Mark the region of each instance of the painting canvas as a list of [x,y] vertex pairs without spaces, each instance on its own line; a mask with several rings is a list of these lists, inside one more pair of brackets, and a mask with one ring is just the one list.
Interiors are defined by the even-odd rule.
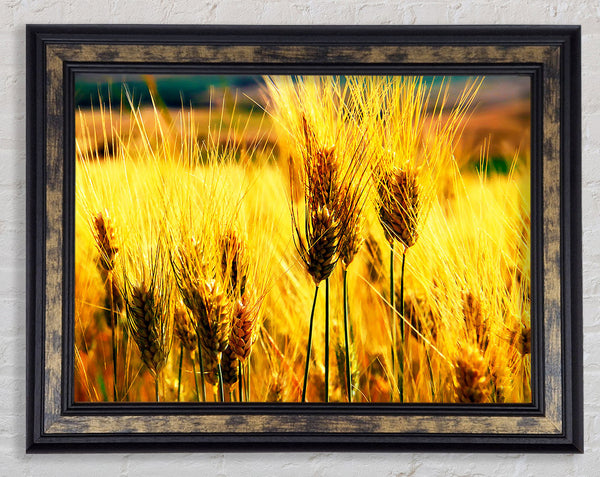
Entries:
[[442,76],[184,75],[85,74],[75,76],[75,231],[74,366],[75,401],[230,403],[532,403],[530,233],[531,79],[528,75]]

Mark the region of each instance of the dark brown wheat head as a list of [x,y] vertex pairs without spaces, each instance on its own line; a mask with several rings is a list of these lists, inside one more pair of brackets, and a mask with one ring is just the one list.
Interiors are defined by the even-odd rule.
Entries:
[[93,220],[94,236],[99,253],[99,259],[98,266],[104,277],[109,272],[113,270],[115,266],[115,257],[119,250],[116,244],[114,227],[106,210],[104,213],[100,212],[95,216]]
[[389,241],[394,239],[399,240],[407,248],[412,247],[418,238],[421,199],[417,173],[409,169],[396,169],[380,173],[376,180],[378,200],[377,202],[379,218]]
[[256,331],[257,331],[258,311],[260,303],[255,300],[251,292],[246,292],[246,294],[236,303],[232,317],[232,322],[231,331],[229,339],[229,346],[234,354],[243,362],[249,357],[255,340],[257,336]]
[[231,391],[234,385],[238,382],[239,376],[239,362],[238,358],[234,352],[231,347],[228,346],[222,353],[221,361],[221,365],[223,381],[225,385],[227,391]]
[[221,255],[221,266],[224,280],[227,284],[227,288],[230,294],[237,297],[244,295],[247,279],[248,269],[246,248],[244,242],[234,230],[229,230],[222,236],[220,241]]

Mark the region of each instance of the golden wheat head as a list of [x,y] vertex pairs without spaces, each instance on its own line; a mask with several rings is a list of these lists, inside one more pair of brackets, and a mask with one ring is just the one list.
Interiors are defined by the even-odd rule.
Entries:
[[351,223],[341,241],[339,253],[343,267],[347,269],[352,262],[364,243],[363,230],[361,217],[359,214],[355,214],[351,220]]
[[473,335],[472,337],[478,344],[482,352],[485,352],[489,344],[488,321],[486,320],[481,301],[471,292],[463,293],[463,314],[468,331]]
[[[352,118],[345,102],[346,91],[339,78],[296,78],[296,82],[267,78],[267,84],[274,111],[274,118],[286,132],[282,137],[283,142],[292,145],[293,154],[289,157],[290,181],[290,203],[294,240],[297,250],[309,273],[317,285],[330,276],[340,258],[340,248],[343,244],[348,265],[358,248],[360,240],[354,233],[358,231],[356,218],[363,204],[360,199],[364,190],[359,184],[366,176],[366,161],[361,161],[364,150],[363,137],[350,125]],[[303,205],[296,204],[296,197],[303,197]],[[301,193],[297,190],[297,181],[302,188]]]
[[104,272],[108,272],[113,270],[115,266],[115,257],[119,250],[116,244],[114,227],[106,210],[104,213],[99,212],[93,219],[94,236],[99,253],[99,268]]
[[409,169],[394,169],[380,174],[377,180],[378,208],[379,218],[389,240],[397,239],[407,248],[413,246],[417,240],[419,231],[419,221],[421,214],[421,194],[416,173]]
[[195,327],[187,310],[180,306],[175,310],[174,319],[174,332],[184,347],[191,353],[197,349],[197,343],[198,341]]
[[231,324],[230,313],[230,302],[226,291],[214,280],[208,280],[203,283],[200,290],[200,294],[202,297],[202,304],[199,309],[194,311],[196,322],[199,341],[202,347],[203,354],[212,355],[216,357],[227,347],[230,331]]
[[463,348],[460,356],[456,359],[453,378],[454,388],[456,396],[458,402],[467,403],[480,403],[489,402],[491,394],[490,378],[485,360],[478,347],[473,345],[468,345]]
[[171,319],[169,312],[168,298],[164,297],[153,285],[147,286],[144,282],[129,288],[126,301],[126,306],[128,323],[131,333],[140,352],[143,362],[154,376],[160,372],[166,363],[170,349],[171,341]]
[[229,293],[234,296],[243,296],[245,291],[248,271],[247,254],[244,242],[234,230],[229,230],[220,238],[221,252],[221,265],[222,271]]

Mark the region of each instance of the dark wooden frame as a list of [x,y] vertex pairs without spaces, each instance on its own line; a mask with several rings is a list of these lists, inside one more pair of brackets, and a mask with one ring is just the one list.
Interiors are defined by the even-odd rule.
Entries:
[[[130,26],[53,26],[29,25],[27,33],[27,452],[101,451],[294,450],[404,450],[583,452],[581,254],[580,28],[576,26],[346,27]],[[528,74],[532,81],[532,403],[519,405],[201,404],[180,403],[74,404],[73,395],[74,181],[74,121],[73,94],[74,74],[86,71],[140,72],[307,73]]]

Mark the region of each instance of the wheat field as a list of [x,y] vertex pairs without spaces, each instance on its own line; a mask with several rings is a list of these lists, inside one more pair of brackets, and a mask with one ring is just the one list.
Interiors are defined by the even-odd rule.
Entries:
[[[470,79],[453,99],[449,99],[450,78],[435,83],[419,77],[266,77],[253,111],[237,107],[238,100],[224,94],[212,107],[169,109],[156,100],[150,105],[139,105],[125,88],[120,102],[108,101],[76,113],[75,401],[294,402],[352,402],[525,403],[531,401],[530,246],[529,157],[515,133],[503,131],[500,147],[493,136],[477,142],[469,132],[477,126],[477,101],[487,79]],[[490,167],[501,149],[508,170],[499,172]]]

